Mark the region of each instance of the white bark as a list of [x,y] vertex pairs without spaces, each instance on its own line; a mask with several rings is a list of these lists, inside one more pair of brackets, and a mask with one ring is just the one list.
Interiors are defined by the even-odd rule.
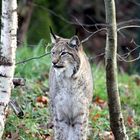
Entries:
[[5,112],[10,99],[11,92],[12,86],[12,81],[14,73],[15,65],[15,55],[17,43],[16,35],[17,33],[17,1],[15,0],[2,0],[2,12],[1,21],[2,25],[1,30],[1,38],[0,57],[0,140],[3,134],[5,121]]

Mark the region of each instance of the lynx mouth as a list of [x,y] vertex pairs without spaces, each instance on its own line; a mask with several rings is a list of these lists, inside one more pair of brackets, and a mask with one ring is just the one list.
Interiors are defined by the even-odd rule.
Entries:
[[54,68],[64,68],[64,66],[58,65],[53,65]]

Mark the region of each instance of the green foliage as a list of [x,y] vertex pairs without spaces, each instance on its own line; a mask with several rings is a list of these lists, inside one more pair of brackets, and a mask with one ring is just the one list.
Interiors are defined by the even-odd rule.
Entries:
[[[50,118],[49,116],[48,103],[44,104],[37,101],[37,97],[44,96],[48,98],[48,75],[51,63],[50,61],[50,57],[49,55],[42,58],[30,61],[22,64],[17,65],[15,75],[17,77],[22,77],[26,79],[26,85],[23,87],[19,87],[13,90],[12,97],[14,99],[19,103],[23,110],[25,115],[23,119],[18,119],[10,108],[8,111],[8,115],[6,123],[5,133],[3,139],[9,138],[15,135],[21,140],[43,140],[53,133],[51,129],[47,129],[47,124]],[[99,140],[103,138],[105,133],[110,132],[109,120],[109,116],[107,102],[107,98],[105,82],[105,68],[100,64],[96,66],[92,65],[93,74],[94,78],[94,93],[93,102],[90,109],[90,122],[89,120],[90,128],[90,135],[89,140]],[[126,126],[127,130],[130,140],[139,139],[140,137],[140,123],[139,125],[140,119],[140,112],[139,108],[140,104],[139,100],[140,98],[140,92],[139,87],[136,83],[133,76],[130,76],[124,73],[122,74],[119,73],[118,77],[119,83],[118,85],[121,98],[122,108],[124,116]],[[41,40],[38,45],[33,48],[29,48],[27,44],[17,50],[17,62],[27,59],[32,57],[39,56],[45,53],[45,47],[47,44],[45,40]],[[130,112],[134,112],[136,113],[131,116]],[[131,125],[131,119],[133,120]],[[127,118],[130,117],[130,120]]]
[[[19,65],[17,65],[16,70],[16,74],[18,77],[22,77],[27,76],[24,78],[28,79],[26,78],[31,78],[35,79],[39,78],[42,72],[42,71],[46,71],[47,73],[49,70],[50,62],[50,58],[51,57],[47,56],[42,58],[41,59],[29,61]],[[22,48],[18,48],[17,53],[17,62],[28,59],[29,58],[39,56],[45,53],[45,48],[47,44],[46,44],[45,40],[41,40],[38,45],[33,47],[33,48],[26,46],[25,46],[21,49]],[[40,74],[39,72],[40,70]]]
[[[32,14],[31,23],[29,27],[29,29],[27,35],[27,39],[29,43],[37,43],[40,39],[39,37],[46,39],[47,41],[50,40],[50,36],[49,35],[50,31],[49,30],[49,26],[51,26],[53,28],[54,32],[61,36],[66,37],[71,37],[75,31],[75,28],[73,28],[73,25],[65,24],[67,23],[63,21],[65,20],[69,20],[65,17],[69,17],[69,16],[68,12],[63,12],[68,10],[67,7],[67,1],[60,2],[59,0],[54,1],[42,0],[34,0],[33,5],[34,3],[34,10]],[[60,20],[61,16],[64,19]],[[71,30],[67,29],[70,28],[71,28]],[[53,6],[56,5],[58,6]]]
[[47,11],[44,12],[44,9],[42,9],[39,7],[35,6],[34,9],[35,13],[34,11],[32,17],[31,21],[32,19],[32,23],[29,27],[29,30],[27,34],[28,42],[32,43],[36,43],[40,40],[39,39],[38,37],[39,37],[49,40],[50,36],[49,35],[49,26],[52,25],[52,22]]

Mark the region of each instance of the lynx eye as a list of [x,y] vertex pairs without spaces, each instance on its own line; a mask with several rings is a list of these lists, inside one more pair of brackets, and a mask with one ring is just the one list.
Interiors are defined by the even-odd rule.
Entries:
[[64,55],[68,52],[61,52],[61,55]]
[[54,51],[51,52],[54,56],[55,52]]
[[76,48],[77,46],[78,45],[70,44],[68,45],[72,48]]

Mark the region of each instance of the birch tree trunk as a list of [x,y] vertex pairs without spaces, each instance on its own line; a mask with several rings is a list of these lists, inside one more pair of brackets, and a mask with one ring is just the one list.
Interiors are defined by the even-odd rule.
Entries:
[[106,16],[106,23],[109,24],[107,31],[106,44],[106,81],[108,97],[108,101],[110,117],[110,126],[113,133],[115,137],[115,140],[127,140],[128,138],[126,134],[126,128],[125,130],[124,122],[121,110],[120,98],[118,90],[117,77],[117,62],[116,57],[117,59],[117,33],[116,18],[115,1],[113,0],[104,0],[105,4]]
[[12,85],[12,81],[14,73],[15,65],[15,55],[17,43],[16,34],[17,36],[17,1],[15,0],[2,0],[2,9],[1,24],[2,24],[1,31],[1,36],[0,55],[0,139],[1,139],[3,134],[5,121],[5,115],[8,103],[9,103],[11,93]]

